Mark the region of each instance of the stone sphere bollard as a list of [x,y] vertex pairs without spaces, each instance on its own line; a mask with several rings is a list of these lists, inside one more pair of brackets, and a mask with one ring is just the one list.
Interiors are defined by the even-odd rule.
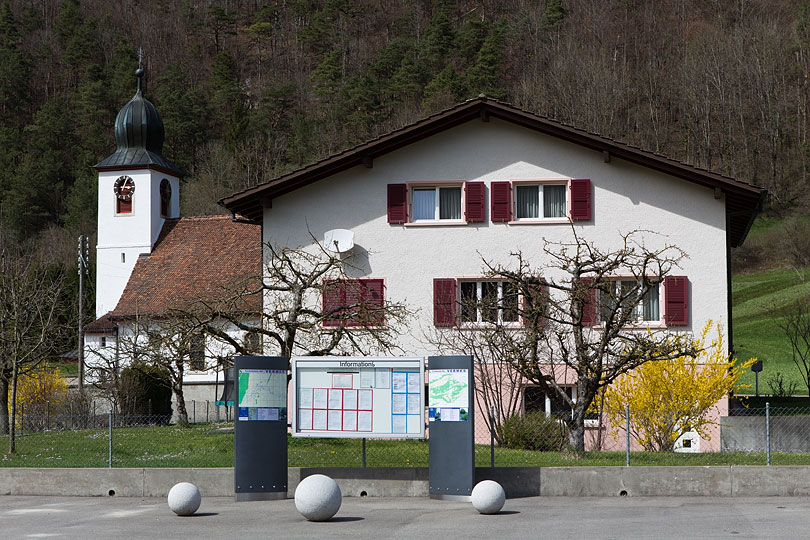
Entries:
[[342,495],[339,487],[335,481],[326,475],[316,474],[307,477],[299,483],[295,491],[294,501],[297,509],[308,521],[325,521],[333,517],[341,507]]
[[168,504],[171,510],[176,514],[182,516],[188,516],[192,515],[199,509],[201,502],[201,495],[199,490],[194,484],[187,482],[182,482],[173,486],[168,494]]
[[471,494],[471,500],[472,504],[477,511],[482,514],[496,514],[501,510],[505,502],[505,491],[499,483],[491,480],[484,480],[475,485]]

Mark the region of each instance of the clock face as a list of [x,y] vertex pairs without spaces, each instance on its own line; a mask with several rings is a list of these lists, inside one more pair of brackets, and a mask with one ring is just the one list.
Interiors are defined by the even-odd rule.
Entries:
[[130,200],[135,190],[135,184],[132,178],[128,176],[121,176],[115,181],[114,188],[114,193],[118,199],[126,201]]

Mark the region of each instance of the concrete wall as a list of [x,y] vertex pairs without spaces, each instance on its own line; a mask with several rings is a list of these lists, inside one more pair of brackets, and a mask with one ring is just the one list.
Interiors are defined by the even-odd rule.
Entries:
[[[558,467],[530,468],[477,468],[475,482],[492,478],[502,484],[508,497],[541,496],[801,496],[810,496],[810,466],[720,466],[716,467]],[[231,468],[188,469],[176,468],[116,469],[0,468],[0,495],[102,496],[165,497],[172,486],[181,481],[191,482],[198,486],[203,496],[234,496],[234,474]],[[300,480],[312,474],[326,474],[336,480],[344,496],[428,497],[428,468],[290,468],[288,474],[288,497],[292,497]]]
[[[753,451],[766,452],[766,418],[762,416],[743,417],[735,416],[733,417],[721,417],[720,421],[721,431],[721,445],[723,451]],[[779,416],[770,418],[770,449],[774,452],[810,452],[810,418],[799,416]]]

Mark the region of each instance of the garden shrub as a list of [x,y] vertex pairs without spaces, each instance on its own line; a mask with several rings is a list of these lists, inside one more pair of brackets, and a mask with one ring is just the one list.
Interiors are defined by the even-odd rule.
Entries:
[[568,443],[568,433],[564,423],[554,416],[547,416],[543,411],[535,411],[523,415],[519,414],[514,415],[504,420],[502,424],[496,428],[498,432],[498,439],[503,447],[515,449],[542,451],[561,451]]

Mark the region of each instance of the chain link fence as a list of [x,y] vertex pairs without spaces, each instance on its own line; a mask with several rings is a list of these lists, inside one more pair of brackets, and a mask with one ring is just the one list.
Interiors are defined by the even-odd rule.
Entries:
[[[739,465],[810,465],[810,408],[735,408],[701,433],[686,431],[662,451],[648,451],[639,439],[643,421],[648,415],[628,413],[622,425],[610,426],[596,416],[586,419],[584,454],[571,449],[568,429],[560,418],[540,412],[522,415],[502,422],[487,422],[477,417],[475,429],[475,462],[478,467],[543,466]],[[191,401],[186,403],[190,426],[179,426],[176,418],[166,415],[117,415],[99,409],[84,413],[18,408],[15,426],[15,452],[5,454],[0,461],[1,467],[233,467],[233,409],[216,405],[212,402]],[[428,467],[429,440],[306,438],[289,437],[288,442],[288,465],[295,467]],[[11,445],[9,435],[0,435],[0,455]],[[663,419],[667,411],[655,411]],[[425,435],[429,438],[431,429],[428,423]]]

